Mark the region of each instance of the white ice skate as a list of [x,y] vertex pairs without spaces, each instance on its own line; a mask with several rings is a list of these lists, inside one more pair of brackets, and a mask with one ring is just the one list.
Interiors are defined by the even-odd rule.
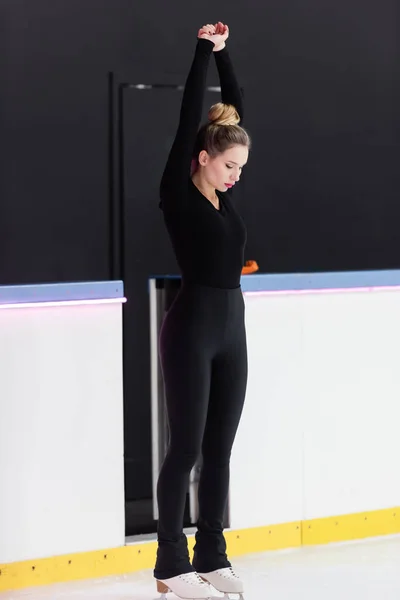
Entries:
[[231,567],[229,567],[206,573],[199,573],[199,576],[214,587],[218,591],[224,594],[224,598],[228,600],[231,594],[239,596],[240,600],[244,600],[243,596],[244,590],[243,583],[235,573]]
[[161,595],[161,600],[167,600],[166,593],[171,592],[173,593],[179,598],[183,600],[212,600],[213,592],[211,586],[207,583],[194,571],[174,577],[163,580],[157,580],[157,590]]

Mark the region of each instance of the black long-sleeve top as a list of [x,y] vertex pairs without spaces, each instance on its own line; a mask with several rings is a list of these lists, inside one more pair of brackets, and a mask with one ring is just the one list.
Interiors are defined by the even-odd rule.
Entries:
[[211,54],[214,54],[220,79],[222,103],[234,105],[242,121],[243,114],[242,97],[236,78],[227,48],[213,53],[214,44],[208,40],[198,39],[194,58],[185,84],[178,128],[162,178],[160,187],[161,207],[164,214],[164,219],[184,282],[192,283],[221,288],[235,288],[239,286],[241,273],[244,262],[244,249],[246,241],[246,228],[232,201],[230,190],[222,193],[217,190],[220,206],[219,210],[200,192],[191,179],[190,174],[195,142],[201,119],[208,67]]

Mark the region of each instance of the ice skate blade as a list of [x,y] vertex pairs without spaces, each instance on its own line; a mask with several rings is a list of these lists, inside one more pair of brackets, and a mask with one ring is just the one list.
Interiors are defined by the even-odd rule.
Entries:
[[[244,599],[244,595],[243,593],[239,593],[229,592],[231,593],[225,592],[219,592],[224,594],[222,598],[219,594],[218,599],[223,600],[246,600]],[[216,596],[215,599],[213,597],[213,600],[218,600]]]

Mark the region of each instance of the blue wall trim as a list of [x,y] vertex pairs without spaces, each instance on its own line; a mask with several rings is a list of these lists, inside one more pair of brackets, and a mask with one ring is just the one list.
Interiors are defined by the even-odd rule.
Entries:
[[[329,289],[346,289],[370,287],[391,287],[400,286],[400,270],[381,270],[377,271],[326,272],[316,273],[282,274],[255,274],[242,276],[241,281],[242,291],[244,292],[314,290]],[[164,276],[154,276],[155,279],[165,278],[166,279],[175,279],[180,277],[166,275]]]
[[122,281],[105,281],[101,282],[87,282],[33,285],[11,286],[0,286],[0,305],[11,304],[42,302],[75,301],[99,299],[119,299],[124,297],[124,287]]
[[264,291],[289,291],[335,289],[352,289],[374,287],[391,287],[400,286],[400,270],[388,270],[386,271],[336,272],[325,273],[285,274],[276,274],[266,275],[258,274],[243,276],[241,280],[242,288],[244,292]]
[[[241,285],[244,292],[312,290],[321,289],[345,289],[369,287],[391,287],[400,286],[400,270],[382,270],[378,271],[365,271],[283,274],[257,274],[241,276]],[[122,281],[81,282],[12,286],[0,286],[0,304],[7,304],[31,302],[46,302],[69,301],[97,299],[116,299],[124,297],[124,285]],[[176,279],[180,276],[160,275],[153,278],[158,279]]]

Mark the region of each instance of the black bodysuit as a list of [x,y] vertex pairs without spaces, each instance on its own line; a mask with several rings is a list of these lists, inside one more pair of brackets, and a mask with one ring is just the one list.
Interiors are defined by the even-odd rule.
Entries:
[[[222,102],[235,106],[241,118],[243,114],[242,99],[227,49],[213,53],[214,44],[207,40],[198,40],[194,59],[185,86],[178,129],[163,175],[160,188],[160,205],[182,275],[182,288],[164,320],[160,336],[160,357],[164,380],[170,435],[169,449],[160,473],[157,492],[159,513],[157,561],[154,574],[157,579],[166,579],[189,571],[208,572],[229,566],[223,532],[223,518],[229,487],[229,466],[231,451],[242,411],[247,381],[247,356],[243,299],[240,284],[246,238],[245,226],[231,199],[231,192],[218,193],[220,204],[219,210],[197,189],[190,177],[193,150],[201,118],[208,66],[211,54],[215,56],[221,84]],[[199,515],[193,566],[190,564],[186,538],[182,531],[184,510],[190,472],[201,451],[202,455],[202,469],[199,484]]]

